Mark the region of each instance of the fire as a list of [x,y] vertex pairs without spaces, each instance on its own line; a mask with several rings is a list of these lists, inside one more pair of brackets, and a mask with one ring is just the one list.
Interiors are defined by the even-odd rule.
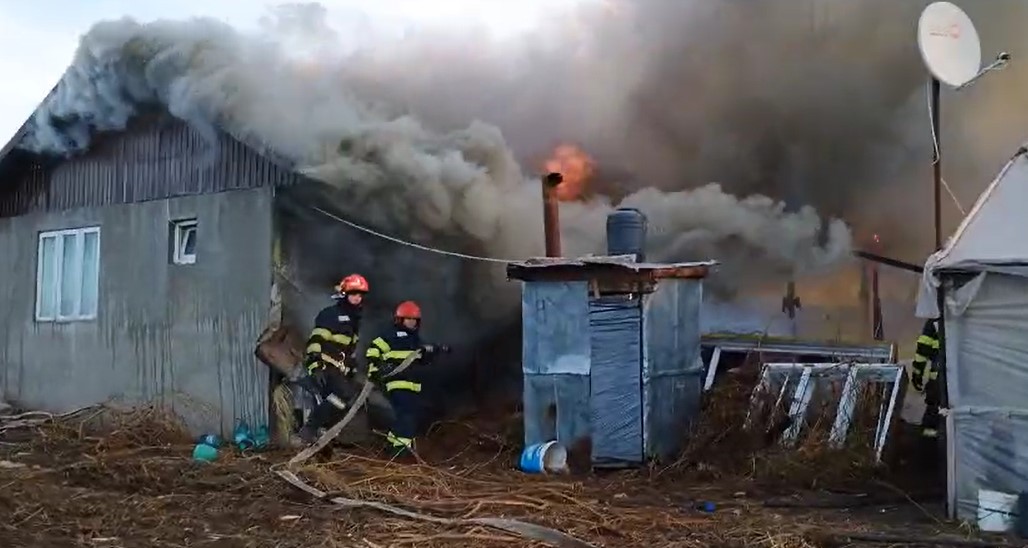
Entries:
[[563,181],[556,189],[558,199],[562,201],[573,201],[580,198],[585,190],[588,182],[594,172],[594,162],[591,157],[575,145],[563,144],[556,148],[551,158],[546,161],[544,166],[547,172],[559,172],[563,177]]

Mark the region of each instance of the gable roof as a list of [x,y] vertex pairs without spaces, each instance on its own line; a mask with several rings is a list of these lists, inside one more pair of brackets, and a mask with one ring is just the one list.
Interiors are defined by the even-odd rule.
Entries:
[[[46,166],[67,159],[67,157],[34,152],[18,147],[22,141],[32,128],[35,118],[51,97],[57,92],[63,81],[63,77],[48,92],[10,140],[0,148],[0,194],[7,190],[6,183],[9,179],[17,180],[27,170],[36,165]],[[310,182],[310,178],[296,171],[294,163],[262,144],[235,134],[215,120],[213,126],[221,134],[240,143],[276,166],[288,171],[299,180]],[[127,128],[121,128],[121,130],[100,132],[93,131],[87,148],[81,153],[88,152],[97,142],[97,135],[104,133],[116,133]],[[126,121],[131,122],[141,111]],[[179,119],[186,123],[190,122]]]

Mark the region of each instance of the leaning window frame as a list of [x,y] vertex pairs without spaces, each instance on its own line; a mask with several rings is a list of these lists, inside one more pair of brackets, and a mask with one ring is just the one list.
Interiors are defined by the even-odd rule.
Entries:
[[[99,272],[102,241],[101,226],[88,226],[76,228],[45,231],[37,233],[36,249],[37,259],[36,280],[36,290],[34,308],[34,320],[39,323],[67,323],[81,321],[92,321],[97,319],[100,305],[98,300],[96,308],[91,314],[85,315],[81,314],[82,300],[82,291],[81,284],[83,273],[82,269],[84,257],[84,241],[87,234],[93,233],[97,234],[97,268]],[[61,314],[61,290],[64,275],[62,262],[64,241],[66,235],[75,235],[78,242],[76,256],[73,262],[79,278],[79,285],[77,289],[77,314],[65,316]],[[53,301],[55,305],[55,310],[53,315],[42,316],[43,272],[43,257],[42,248],[43,241],[49,237],[55,240],[54,254],[56,261],[54,285],[50,290],[56,292]],[[99,298],[99,277],[97,290]]]

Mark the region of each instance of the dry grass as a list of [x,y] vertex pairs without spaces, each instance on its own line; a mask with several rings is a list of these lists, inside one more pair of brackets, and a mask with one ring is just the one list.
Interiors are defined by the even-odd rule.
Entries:
[[[453,421],[436,427],[421,449],[421,464],[398,464],[369,449],[335,450],[336,457],[305,466],[297,472],[323,490],[353,499],[375,500],[439,517],[508,517],[548,526],[601,546],[715,547],[720,546],[806,547],[839,545],[829,538],[841,531],[883,530],[889,525],[848,511],[795,512],[765,507],[762,482],[773,479],[780,487],[786,474],[799,474],[798,486],[827,481],[826,471],[817,471],[812,482],[807,467],[836,462],[840,471],[847,468],[836,452],[833,460],[810,440],[793,452],[770,450],[739,429],[749,393],[728,383],[716,392],[684,458],[671,466],[584,476],[530,476],[512,469],[518,451],[517,416],[482,417],[474,424]],[[17,464],[0,467],[0,509],[8,518],[0,521],[0,545],[7,547],[266,546],[477,546],[543,546],[501,531],[480,527],[448,527],[365,510],[341,510],[305,495],[271,474],[271,467],[290,458],[291,452],[244,455],[225,451],[215,463],[205,464],[190,461],[192,442],[174,418],[155,408],[129,413],[98,410],[42,425],[8,431],[1,440],[2,458]],[[939,525],[921,514],[895,513],[905,531],[918,527],[933,532]],[[716,511],[708,514],[695,509],[702,500],[715,503]]]

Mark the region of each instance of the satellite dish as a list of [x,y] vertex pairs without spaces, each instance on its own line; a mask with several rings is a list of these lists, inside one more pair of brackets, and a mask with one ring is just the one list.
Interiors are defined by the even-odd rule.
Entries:
[[923,59],[928,69],[936,79],[954,88],[962,86],[975,78],[980,73],[981,59],[981,47],[978,34],[971,20],[962,10],[951,2],[939,1],[927,6],[920,17],[918,25],[918,44]]

